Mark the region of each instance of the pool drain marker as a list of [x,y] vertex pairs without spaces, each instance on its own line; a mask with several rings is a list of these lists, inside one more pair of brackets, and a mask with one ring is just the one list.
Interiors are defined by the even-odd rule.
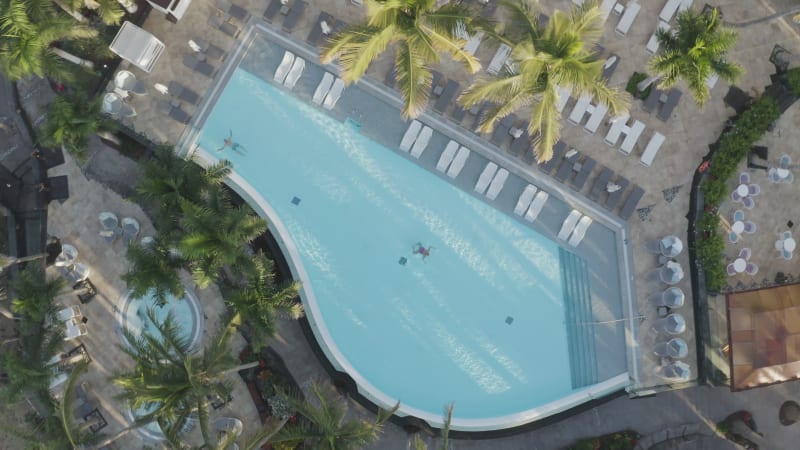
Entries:
[[291,201],[291,203],[295,205],[299,205],[301,201],[301,199],[295,196]]
[[399,264],[404,266],[407,263],[407,259],[404,257],[400,257],[400,258],[398,262]]
[[505,319],[506,324],[511,325],[513,323],[514,319],[514,318],[510,316],[506,316],[508,317]]

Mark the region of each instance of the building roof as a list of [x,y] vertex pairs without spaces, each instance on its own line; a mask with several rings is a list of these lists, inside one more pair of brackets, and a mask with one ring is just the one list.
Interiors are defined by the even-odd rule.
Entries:
[[727,300],[730,341],[731,379],[732,390],[741,390],[800,378],[800,284],[783,286],[729,294]]

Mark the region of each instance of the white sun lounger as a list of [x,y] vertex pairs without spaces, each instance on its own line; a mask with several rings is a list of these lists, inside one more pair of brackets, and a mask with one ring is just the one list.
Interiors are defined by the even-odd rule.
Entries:
[[655,54],[658,50],[659,44],[657,37],[657,32],[660,30],[670,30],[670,26],[667,22],[663,21],[659,21],[656,31],[654,31],[649,40],[646,46],[646,51],[651,54]]
[[510,54],[512,49],[507,45],[502,42],[491,60],[489,65],[486,70],[489,74],[496,75],[500,70],[506,62]]
[[641,122],[636,119],[634,123],[630,128],[620,148],[621,152],[627,155],[631,153],[644,129],[645,129],[645,125]]
[[679,10],[682,11],[689,9],[692,5],[693,4],[693,0],[682,0],[681,3]]
[[292,90],[301,76],[305,66],[305,60],[297,56],[284,82],[284,86],[291,90]]
[[340,98],[345,87],[343,79],[337,77],[332,86],[331,89],[325,98],[323,102],[323,107],[326,109],[331,110],[336,104]]
[[603,104],[599,104],[594,106],[593,110],[584,128],[587,133],[594,134],[597,130],[608,110],[607,106]]
[[59,321],[66,321],[71,319],[82,315],[81,311],[79,306],[76,305],[63,309],[57,312],[57,317]]
[[501,191],[510,173],[505,168],[500,168],[495,176],[492,180],[486,195],[489,200],[495,200]]
[[408,152],[414,142],[417,138],[423,125],[417,120],[413,120],[407,129],[402,139],[400,144],[399,149],[404,152]]
[[429,127],[425,126],[420,133],[415,142],[411,150],[411,155],[415,158],[419,158],[426,148],[432,136],[433,130]]
[[634,1],[628,2],[628,4],[623,14],[618,23],[615,32],[623,36],[627,35],[627,33],[632,25],[641,8],[641,5]]
[[274,81],[283,84],[292,65],[295,59],[295,55],[291,52],[285,51],[283,58],[281,62],[277,68],[274,77]]
[[549,197],[548,193],[544,191],[539,191],[535,196],[527,211],[524,216],[526,220],[530,222],[534,222],[538,217],[542,210],[546,202]]
[[473,35],[469,37],[464,47],[464,51],[472,55],[476,52],[484,36],[484,31],[479,31]]
[[611,126],[604,140],[605,143],[610,146],[616,146],[622,131],[626,126],[627,122],[629,118],[629,114],[622,114],[624,115],[613,117],[615,118],[610,119]]
[[516,205],[514,211],[515,214],[522,216],[528,208],[532,200],[538,189],[535,185],[528,184],[519,197]]
[[557,112],[561,113],[565,107],[570,97],[572,91],[571,87],[564,87],[558,86],[558,101],[556,107]]
[[659,14],[659,19],[665,22],[669,22],[677,11],[682,1],[683,0],[668,0],[664,6]]
[[707,79],[706,77],[705,83],[709,89],[713,89],[717,82],[719,78],[719,76],[716,72],[712,72],[712,73]]
[[452,163],[447,171],[448,177],[455,179],[463,168],[471,152],[467,147],[461,146]]
[[602,0],[599,8],[603,21],[607,20],[607,19],[611,12],[617,1],[618,0]]
[[441,172],[445,172],[451,163],[460,145],[455,141],[451,139],[447,145],[441,155],[437,164],[436,169]]
[[585,236],[586,232],[593,221],[589,216],[583,216],[579,221],[570,237],[568,242],[570,246],[576,247],[579,245]]
[[573,231],[574,230],[579,219],[582,215],[580,211],[573,209],[567,217],[562,224],[561,229],[557,237],[562,240],[566,240]]
[[334,81],[334,77],[330,72],[325,72],[322,78],[313,95],[312,100],[315,104],[320,105],[325,97],[329,92]]
[[479,177],[475,186],[475,191],[481,194],[485,193],[487,188],[495,175],[497,171],[498,167],[495,163],[490,161],[487,164]]
[[650,167],[653,161],[661,146],[665,140],[665,136],[659,133],[660,132],[655,132],[648,143],[641,157],[640,163],[646,167]]
[[588,93],[583,93],[579,98],[572,111],[568,119],[569,123],[574,125],[578,125],[582,120],[590,104],[592,97],[592,95]]

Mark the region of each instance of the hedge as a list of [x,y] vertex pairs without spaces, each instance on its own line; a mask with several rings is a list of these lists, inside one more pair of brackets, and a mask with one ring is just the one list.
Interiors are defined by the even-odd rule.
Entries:
[[706,286],[708,291],[719,291],[726,279],[725,261],[723,256],[725,245],[725,237],[719,233],[719,218],[716,211],[720,203],[725,199],[727,190],[727,180],[735,175],[741,162],[745,159],[753,144],[758,141],[772,123],[780,117],[781,113],[775,100],[769,97],[762,97],[751,105],[739,118],[733,126],[720,137],[718,149],[711,159],[709,177],[699,186],[704,195],[705,209],[697,223],[698,236],[696,246],[698,263],[706,275]]

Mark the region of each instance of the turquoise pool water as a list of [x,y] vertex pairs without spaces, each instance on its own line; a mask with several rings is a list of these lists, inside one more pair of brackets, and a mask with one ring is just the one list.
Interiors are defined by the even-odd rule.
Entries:
[[153,309],[157,321],[162,323],[170,312],[179,329],[184,337],[189,339],[191,343],[196,344],[200,335],[199,330],[202,325],[199,320],[198,305],[193,297],[187,296],[181,300],[169,294],[167,302],[163,307],[157,305],[152,294],[138,298],[125,297],[121,311],[122,325],[136,336],[144,332],[159,337],[160,333],[147,316],[147,312],[149,308]]
[[[341,123],[242,69],[235,70],[203,126],[197,143],[211,155],[232,160],[236,171],[272,206],[297,248],[310,282],[304,287],[312,293],[322,315],[313,319],[327,328],[333,341],[320,345],[339,348],[349,366],[375,389],[409,407],[440,416],[444,406],[454,401],[456,418],[477,419],[509,415],[528,410],[571,394],[570,370],[557,244],[415,164],[363,136],[351,124]],[[417,241],[434,248],[425,262],[411,251]],[[231,131],[240,148],[217,151]],[[441,152],[432,146],[427,152]]]

